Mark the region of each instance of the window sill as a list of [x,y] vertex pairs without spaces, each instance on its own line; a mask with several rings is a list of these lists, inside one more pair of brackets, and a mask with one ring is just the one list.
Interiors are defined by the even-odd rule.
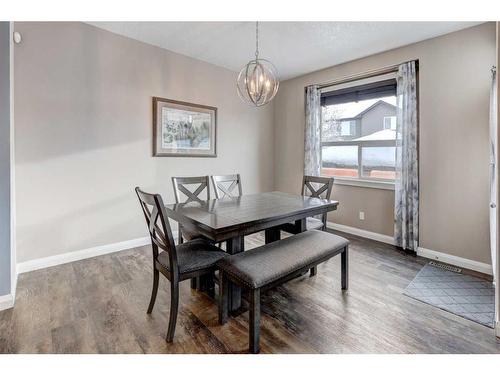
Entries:
[[377,181],[371,180],[354,179],[334,177],[334,184],[341,185],[361,187],[388,190],[395,190],[394,182]]

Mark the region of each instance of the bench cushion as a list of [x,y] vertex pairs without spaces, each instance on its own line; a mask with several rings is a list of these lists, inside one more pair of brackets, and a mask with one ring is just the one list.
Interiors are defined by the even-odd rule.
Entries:
[[218,264],[219,268],[227,273],[233,278],[239,281],[248,288],[256,289],[264,286],[298,270],[321,260],[325,260],[341,252],[344,247],[349,243],[347,239],[327,232],[311,230],[256,248],[222,259]]

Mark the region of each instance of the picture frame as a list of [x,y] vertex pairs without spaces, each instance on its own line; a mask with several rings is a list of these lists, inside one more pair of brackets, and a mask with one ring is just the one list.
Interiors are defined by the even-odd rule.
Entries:
[[153,97],[153,157],[217,157],[217,108],[215,107],[179,101],[157,97]]

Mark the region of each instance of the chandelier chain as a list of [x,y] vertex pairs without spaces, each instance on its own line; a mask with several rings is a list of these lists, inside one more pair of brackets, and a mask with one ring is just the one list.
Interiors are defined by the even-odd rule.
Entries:
[[256,53],[255,51],[256,60],[258,60],[259,50],[259,36],[258,21],[256,21]]

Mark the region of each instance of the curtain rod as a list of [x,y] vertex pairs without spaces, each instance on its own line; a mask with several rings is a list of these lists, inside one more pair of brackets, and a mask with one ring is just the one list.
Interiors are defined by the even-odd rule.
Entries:
[[416,62],[416,66],[418,70],[418,59],[410,60],[399,63],[381,68],[368,71],[358,74],[347,76],[331,81],[320,84],[318,84],[318,88],[320,89],[335,85],[337,85],[354,81],[373,77],[379,75],[390,73],[398,70],[399,65],[412,61]]

